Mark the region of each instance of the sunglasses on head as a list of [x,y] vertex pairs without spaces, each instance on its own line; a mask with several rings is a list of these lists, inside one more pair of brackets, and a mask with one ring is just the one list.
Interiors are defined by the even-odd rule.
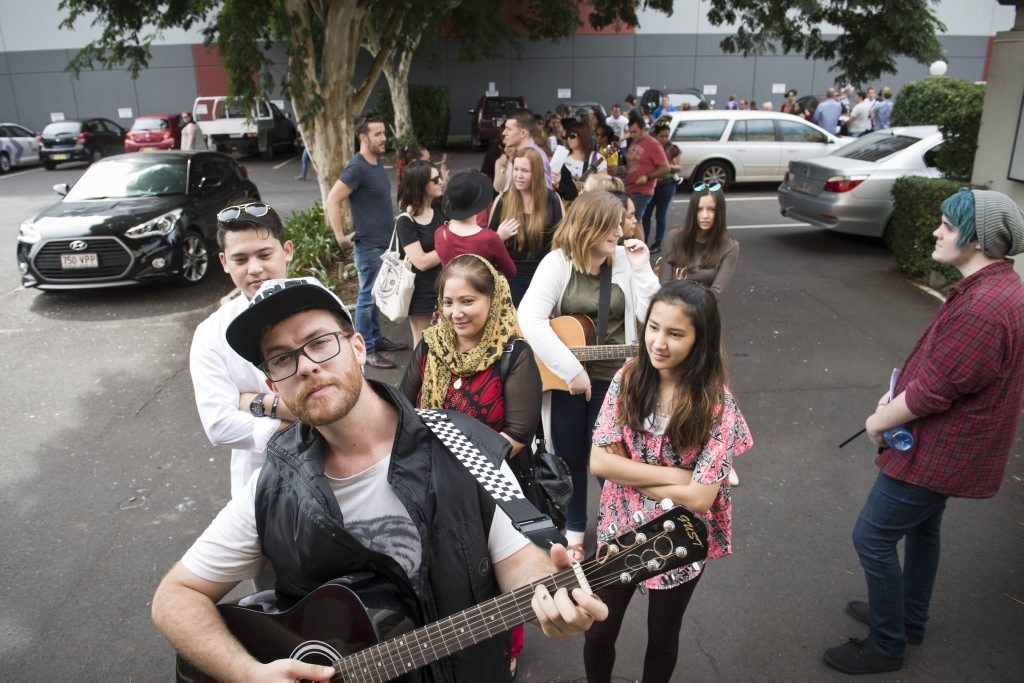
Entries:
[[230,206],[223,209],[216,216],[218,222],[230,222],[238,219],[243,213],[255,217],[263,217],[269,212],[270,208],[267,204],[260,202],[254,202],[249,204]]
[[721,184],[717,182],[710,185],[708,185],[702,182],[693,186],[693,191],[698,192],[702,191],[706,189],[711,192],[717,191],[721,189]]

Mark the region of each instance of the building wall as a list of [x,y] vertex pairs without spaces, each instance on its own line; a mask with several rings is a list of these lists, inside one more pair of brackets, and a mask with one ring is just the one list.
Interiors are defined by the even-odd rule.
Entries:
[[[457,45],[446,39],[425,40],[413,64],[411,82],[448,85],[452,107],[452,135],[468,135],[470,119],[465,113],[492,84],[499,93],[523,95],[537,112],[551,109],[559,102],[558,89],[570,89],[572,101],[599,101],[607,107],[646,87],[716,87],[718,94],[706,96],[722,106],[731,92],[747,100],[781,102],[783,96],[772,92],[773,86],[794,87],[802,93],[821,93],[834,82],[825,64],[794,55],[770,55],[747,58],[722,52],[718,44],[730,29],[709,26],[701,0],[677,0],[673,16],[643,11],[637,29],[616,34],[584,32],[562,41],[523,41],[521,56],[509,47],[501,58],[470,64],[459,63]],[[101,28],[81,19],[72,29],[60,29],[59,0],[0,0],[0,121],[16,121],[38,131],[58,112],[67,117],[101,115],[129,125],[132,117],[118,118],[119,110],[128,109],[134,115],[188,109],[196,96],[226,92],[226,75],[203,46],[200,32],[170,31],[156,41],[150,66],[134,81],[123,70],[85,71],[77,78],[63,70],[76,50],[100,35]],[[950,77],[978,80],[984,79],[991,35],[1012,25],[1013,11],[990,0],[944,0],[936,11],[950,31],[940,38],[948,59]],[[928,67],[905,59],[898,61],[898,72],[872,85],[890,85],[897,91],[902,83],[923,78]],[[360,68],[365,72],[370,60],[363,58]],[[276,52],[283,70],[283,49]]]

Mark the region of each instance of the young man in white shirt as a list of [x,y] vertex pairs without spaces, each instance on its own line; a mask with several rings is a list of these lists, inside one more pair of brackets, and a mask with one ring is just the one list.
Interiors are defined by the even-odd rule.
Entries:
[[218,214],[218,239],[221,264],[241,294],[218,309],[196,328],[190,352],[190,369],[197,407],[205,431],[212,445],[230,447],[232,451],[230,467],[232,497],[242,491],[246,482],[263,464],[267,442],[280,429],[295,419],[276,394],[268,392],[265,375],[230,348],[225,340],[225,330],[238,314],[244,310],[264,281],[284,278],[293,252],[293,243],[284,239],[283,226],[277,212],[260,201],[226,208]]
[[626,136],[629,119],[622,112],[620,104],[616,103],[611,107],[611,115],[606,118],[605,122],[613,131],[620,142],[620,146],[624,149],[627,136]]

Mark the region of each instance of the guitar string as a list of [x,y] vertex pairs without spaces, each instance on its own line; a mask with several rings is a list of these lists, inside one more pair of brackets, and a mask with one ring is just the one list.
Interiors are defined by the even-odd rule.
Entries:
[[[482,627],[489,637],[520,623],[533,620],[530,604],[537,585],[551,581],[555,592],[562,587],[570,588],[579,586],[574,570],[570,568],[515,589],[509,593],[491,601],[486,610],[476,605],[476,615],[471,619],[468,615],[472,608],[370,647],[336,662],[342,664],[356,658],[375,665],[371,668],[352,672],[365,674],[385,666],[381,657],[369,657],[370,653],[386,650],[395,674],[400,675],[423,666],[444,656],[431,644],[439,641],[451,655],[450,643],[455,643],[460,651],[464,646],[454,619],[461,617],[470,631],[468,635],[472,645],[480,641],[473,635]],[[620,582],[621,572],[588,582],[595,588],[603,588]],[[399,648],[408,648],[410,657],[401,657],[401,664],[396,663],[395,656]],[[582,568],[587,569],[603,565],[595,559],[580,564]],[[416,650],[405,644],[407,640],[422,647]],[[642,545],[646,545],[665,534],[661,532]],[[510,616],[523,620],[511,624],[507,621]],[[437,635],[432,637],[429,632],[431,627],[436,627]],[[409,661],[415,663],[417,659],[423,659],[421,663],[410,666]],[[423,645],[431,646],[429,651],[424,649]],[[496,615],[500,620],[500,624],[494,620]]]

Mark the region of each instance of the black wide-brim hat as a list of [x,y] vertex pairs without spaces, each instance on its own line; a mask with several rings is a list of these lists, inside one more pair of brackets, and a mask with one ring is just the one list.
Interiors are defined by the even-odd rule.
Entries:
[[475,171],[459,172],[449,180],[446,191],[443,196],[442,210],[446,218],[460,220],[473,216],[489,206],[494,196],[494,190],[490,179],[483,174]]

